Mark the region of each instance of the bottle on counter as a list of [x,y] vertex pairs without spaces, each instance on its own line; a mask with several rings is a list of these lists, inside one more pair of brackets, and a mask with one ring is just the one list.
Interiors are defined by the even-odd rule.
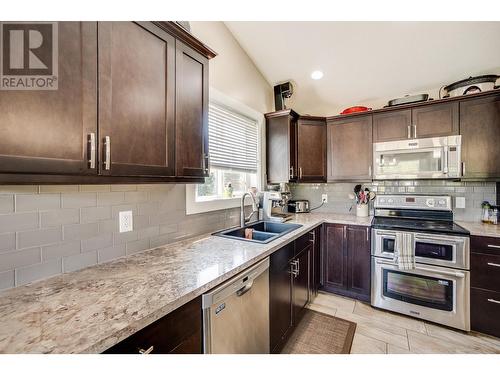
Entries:
[[482,211],[482,215],[481,219],[483,223],[490,223],[490,212],[491,206],[489,202],[485,201],[483,201],[481,205]]

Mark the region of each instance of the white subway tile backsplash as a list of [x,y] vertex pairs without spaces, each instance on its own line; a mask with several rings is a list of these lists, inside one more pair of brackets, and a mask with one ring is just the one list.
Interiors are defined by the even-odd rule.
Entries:
[[92,252],[87,252],[70,256],[63,258],[63,272],[65,273],[74,271],[90,266],[97,264],[98,260],[97,251],[90,251]]
[[19,231],[25,230],[34,229],[38,228],[39,224],[39,215],[35,212],[30,213],[24,213],[8,214],[0,215],[0,233]]
[[44,210],[57,209],[61,207],[61,198],[60,194],[38,194],[36,195],[17,195],[15,201],[15,206],[16,212],[31,211]]
[[132,254],[140,251],[145,250],[150,248],[150,242],[149,238],[144,238],[146,239],[141,239],[136,241],[128,242],[127,241],[126,248],[126,254]]
[[14,250],[16,246],[16,234],[17,233],[14,232],[10,233],[6,233],[0,234],[0,252],[4,252]]
[[113,245],[113,233],[105,233],[98,236],[87,239],[81,241],[81,251],[84,252],[106,248]]
[[23,285],[34,281],[39,280],[62,273],[62,259],[54,259],[49,261],[25,267],[19,268],[16,271],[16,285]]
[[40,222],[41,228],[46,228],[63,225],[64,224],[76,224],[80,222],[80,209],[58,209],[60,210],[55,210],[43,212],[40,213]]
[[80,241],[73,241],[71,242],[65,242],[53,245],[47,246],[43,246],[41,250],[42,256],[42,260],[45,261],[51,259],[66,257],[72,255],[81,253],[81,245]]
[[14,210],[14,195],[10,194],[0,194],[0,214],[12,213]]
[[8,270],[10,271],[0,272],[0,290],[8,289],[14,287],[15,285],[15,271],[13,270]]
[[56,243],[62,241],[62,230],[60,226],[55,228],[43,229],[31,231],[17,232],[17,248],[21,249],[26,248],[37,246],[47,245]]
[[100,206],[107,206],[118,205],[124,203],[124,192],[107,192],[103,193],[97,193],[97,205]]
[[97,193],[71,193],[67,194],[62,194],[62,208],[75,208],[88,207],[92,207],[97,205]]
[[111,211],[111,207],[107,206],[102,207],[88,207],[80,209],[81,214],[80,219],[81,217],[81,223],[89,223],[96,222],[101,220],[112,219]]
[[63,235],[65,241],[72,240],[82,240],[97,236],[98,232],[98,223],[88,223],[84,224],[63,225]]
[[119,244],[121,245],[112,246],[98,250],[98,263],[103,263],[120,257],[126,255],[126,245],[124,244]]
[[32,248],[28,249],[18,250],[4,253],[0,253],[0,271],[13,270],[17,268],[34,264],[41,262],[41,252],[40,248]]

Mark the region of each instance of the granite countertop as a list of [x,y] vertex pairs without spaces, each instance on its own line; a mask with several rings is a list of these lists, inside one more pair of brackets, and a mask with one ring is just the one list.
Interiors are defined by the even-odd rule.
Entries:
[[479,222],[467,222],[457,221],[456,223],[469,231],[471,235],[478,236],[496,237],[500,238],[500,225],[486,224]]
[[100,353],[158,319],[235,275],[323,222],[370,226],[372,217],[361,218],[351,215],[314,213],[294,215],[293,222],[304,226],[268,244],[261,244],[212,236],[208,234],[131,255],[106,263],[1,292],[0,297],[0,353]]

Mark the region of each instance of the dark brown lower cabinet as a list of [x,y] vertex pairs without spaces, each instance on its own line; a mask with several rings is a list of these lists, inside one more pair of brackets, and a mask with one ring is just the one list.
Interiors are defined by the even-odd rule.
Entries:
[[312,235],[312,240],[313,247],[311,253],[311,263],[310,270],[311,268],[310,281],[311,296],[316,296],[321,286],[321,264],[322,230],[322,226],[319,226],[309,233]]
[[270,260],[270,343],[271,353],[279,353],[283,348],[294,329],[300,321],[305,312],[305,308],[310,301],[311,295],[311,282],[313,246],[312,237],[311,233],[307,233],[292,243],[285,246],[271,255]]
[[471,281],[470,304],[471,326],[472,330],[500,337],[500,239],[488,237],[471,236]]
[[322,259],[323,257],[323,289],[326,291],[369,302],[370,300],[371,277],[370,256],[371,249],[370,244],[370,227],[338,224],[324,224],[324,241]]
[[201,296],[184,305],[162,318],[158,320],[119,343],[104,352],[104,354],[202,354],[202,319]]

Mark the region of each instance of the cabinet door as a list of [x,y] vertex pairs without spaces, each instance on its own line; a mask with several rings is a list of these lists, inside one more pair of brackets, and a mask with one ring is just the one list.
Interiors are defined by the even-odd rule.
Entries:
[[294,259],[297,263],[297,273],[293,278],[293,322],[294,326],[298,323],[303,315],[305,307],[306,307],[310,300],[310,261],[312,245],[310,245],[296,257]]
[[325,238],[325,244],[323,250],[323,263],[324,287],[327,289],[347,289],[347,259],[345,245],[346,228],[344,225],[330,224],[325,224],[324,232]]
[[326,181],[326,124],[324,120],[308,120],[298,119],[298,145],[297,150],[298,168],[299,182],[322,182]]
[[270,183],[275,183],[296,181],[298,173],[296,148],[297,140],[297,120],[287,113],[281,116],[273,117],[266,119],[266,149],[267,181]]
[[270,260],[269,286],[270,304],[270,346],[272,354],[280,351],[285,342],[291,330],[292,326],[292,276],[290,272],[290,260],[293,256],[294,246],[292,242],[271,255]]
[[403,140],[411,137],[412,112],[410,108],[404,110],[392,111],[373,115],[373,142],[379,142]]
[[208,60],[197,52],[177,40],[176,45],[176,115],[175,119],[176,143],[176,175],[188,177],[208,177]]
[[462,157],[463,165],[463,177],[468,178],[487,178],[500,177],[500,159],[498,155],[500,140],[500,95],[496,96],[460,101],[460,133],[462,136]]
[[346,231],[346,243],[348,263],[347,265],[348,273],[348,278],[347,288],[352,292],[356,293],[358,298],[369,301],[370,299],[371,275],[371,271],[370,258],[371,254],[370,243],[370,227],[351,226],[347,226]]
[[99,26],[99,132],[101,144],[101,174],[117,176],[174,176],[174,153],[175,39],[156,27],[147,23],[119,22],[101,22]]
[[413,127],[412,138],[424,138],[446,136],[458,134],[459,126],[459,107],[457,102],[453,103],[433,104],[430,105],[418,107],[412,109],[412,123]]
[[97,137],[97,22],[58,22],[58,89],[47,91],[17,90],[13,91],[0,91],[0,172],[9,172],[47,174],[67,174],[92,175],[97,173],[97,168],[91,168],[89,161],[91,155],[88,141],[91,134]]
[[363,116],[342,120],[335,120],[328,123],[327,129],[328,181],[354,180],[371,180],[372,156],[372,116]]

